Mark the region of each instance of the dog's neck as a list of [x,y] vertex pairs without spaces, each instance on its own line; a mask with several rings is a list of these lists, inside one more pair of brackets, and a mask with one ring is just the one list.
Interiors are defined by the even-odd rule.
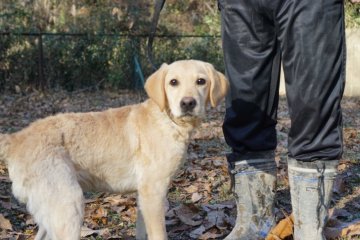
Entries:
[[173,123],[180,127],[188,129],[190,131],[191,131],[199,126],[202,120],[201,117],[196,116],[192,116],[176,117],[172,114],[170,109],[167,105],[165,109],[166,113]]
[[198,127],[202,121],[202,118],[198,116],[191,117],[189,116],[181,117],[179,118],[174,116],[171,112],[170,108],[166,105],[164,110],[161,110],[157,104],[151,99],[148,99],[148,104],[151,104],[154,111],[158,111],[163,114],[167,116],[167,117],[170,121],[171,125],[172,123],[177,130],[183,134],[187,135],[188,137],[189,138],[194,129]]

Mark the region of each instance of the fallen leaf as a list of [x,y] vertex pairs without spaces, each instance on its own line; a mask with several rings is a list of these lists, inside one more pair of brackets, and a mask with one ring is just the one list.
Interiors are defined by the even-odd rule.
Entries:
[[329,210],[329,219],[346,219],[352,216],[353,215],[346,210],[344,209],[335,208],[333,208]]
[[193,193],[191,197],[191,201],[194,203],[198,202],[201,198],[202,200],[202,195],[197,192]]
[[191,208],[184,204],[181,204],[180,206],[175,209],[176,216],[180,219],[180,221],[186,224],[187,225],[193,226],[197,226],[201,224],[203,220],[201,219],[197,219],[199,215],[191,209]]
[[207,212],[209,212],[215,210],[219,210],[227,208],[228,209],[233,209],[235,206],[235,202],[233,201],[225,201],[227,202],[223,202],[218,204],[206,204],[201,207]]
[[191,185],[183,189],[185,190],[185,191],[189,193],[194,193],[198,191],[198,187],[194,185]]
[[166,227],[167,226],[173,226],[178,224],[179,222],[179,220],[177,219],[168,219],[170,220],[165,220]]
[[347,166],[348,168],[347,164],[348,166],[347,162],[340,162],[337,168],[339,172],[343,172],[342,171],[346,170]]
[[87,204],[93,203],[98,201],[98,199],[86,199],[85,198],[84,203]]
[[107,220],[108,210],[101,206],[98,208],[94,210],[96,211],[94,211],[89,215],[93,220],[97,221],[101,221],[103,225],[104,224],[107,224]]
[[221,237],[225,235],[225,233],[219,233],[217,229],[215,228],[211,229],[213,230],[208,231],[200,236],[199,238],[200,240],[215,239]]
[[106,197],[104,200],[105,203],[110,203],[110,205],[115,206],[124,205],[129,206],[127,205],[134,206],[136,201],[135,200],[134,198],[125,198],[120,195],[116,195],[114,196]]
[[10,181],[9,177],[5,176],[0,176],[0,181],[1,181],[5,183],[11,183],[11,179]]
[[280,221],[270,232],[266,238],[266,240],[275,240],[284,239],[287,237],[291,236],[293,233],[293,229],[294,221],[292,213],[291,215]]
[[217,238],[225,235],[227,232],[225,231],[229,225],[227,220],[228,216],[224,214],[224,210],[210,210],[210,208],[208,208],[208,210],[207,215],[202,224],[202,225],[197,228],[190,233],[190,237],[197,239],[202,239]]
[[122,212],[128,207],[124,206],[110,206],[110,209],[120,214]]
[[8,202],[0,201],[0,205],[4,208],[8,210],[12,209],[12,205],[11,202]]
[[331,239],[335,238],[344,237],[350,237],[360,235],[360,221],[357,219],[351,222],[344,222],[340,220],[347,219],[352,216],[347,210],[343,209],[336,209],[334,208],[329,210],[329,219],[326,227],[324,231],[326,237]]
[[340,222],[342,221],[332,219],[331,224],[331,225],[326,227],[324,231],[325,236],[329,239],[333,239],[341,237],[348,237],[359,236],[360,234],[360,221],[357,219],[351,222]]
[[15,92],[17,93],[21,93],[21,88],[17,85],[15,85]]
[[34,219],[35,218],[33,218],[29,216],[27,220],[26,221],[26,225],[36,225],[36,223]]
[[100,236],[107,235],[109,232],[109,230],[105,228],[105,229],[94,230],[83,226],[81,230],[81,237],[89,237],[95,234]]
[[208,192],[211,192],[212,188],[210,183],[203,183],[202,186],[203,189]]
[[176,217],[176,213],[174,208],[172,209],[171,209],[167,211],[165,216],[168,218],[172,218]]
[[5,218],[1,213],[0,216],[0,229],[12,230],[12,225],[9,220]]
[[8,202],[10,201],[11,197],[10,196],[6,196],[0,195],[0,200],[4,200]]
[[175,237],[179,235],[177,234],[184,232],[184,231],[188,231],[191,227],[192,226],[182,224],[178,224],[178,225],[172,228],[168,234],[170,235],[168,236],[172,236]]
[[355,220],[347,225],[347,226],[342,229],[340,237],[351,237],[360,235],[360,222],[359,220]]
[[207,230],[204,225],[202,225],[200,226],[194,230],[190,232],[189,236],[195,239],[198,239],[199,237],[199,236],[203,235],[206,231]]
[[344,179],[345,178],[342,178],[339,174],[338,177],[335,179],[333,188],[333,192],[337,194],[341,194],[345,193],[347,189],[346,190],[346,185]]
[[223,160],[221,160],[215,159],[217,160],[213,160],[213,164],[215,167],[219,167],[225,164]]
[[205,220],[205,225],[208,225],[208,228],[215,226],[219,229],[226,229],[227,227],[225,219],[226,218],[225,214],[223,210],[219,210],[217,211],[213,211],[209,212]]
[[136,220],[137,212],[136,214],[137,210],[135,207],[130,207],[130,208],[122,213],[122,219],[126,221],[135,222]]

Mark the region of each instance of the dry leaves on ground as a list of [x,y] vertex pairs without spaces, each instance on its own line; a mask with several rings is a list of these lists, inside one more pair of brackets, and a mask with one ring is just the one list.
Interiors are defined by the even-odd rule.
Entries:
[[[177,172],[169,189],[166,219],[167,230],[170,240],[211,239],[223,239],[231,230],[236,218],[236,203],[228,191],[230,186],[225,155],[229,151],[224,140],[221,127],[224,114],[224,105],[217,109],[210,109],[207,119],[196,132],[190,144],[188,151],[188,159],[183,168]],[[138,102],[144,98],[142,94],[125,91],[116,93],[103,91],[70,93],[58,92],[47,94],[35,92],[27,95],[15,94],[8,94],[0,96],[0,132],[12,132],[20,129],[37,119],[60,112],[77,111],[95,111]],[[344,132],[345,152],[339,168],[340,173],[334,188],[333,207],[336,211],[327,227],[327,234],[332,237],[341,236],[345,239],[355,239],[359,236],[360,200],[360,98],[345,98],[343,102],[344,116]],[[117,195],[105,193],[85,193],[86,203],[84,225],[82,233],[82,239],[134,239],[136,215],[136,195]],[[32,218],[27,212],[24,205],[18,203],[11,195],[11,184],[9,180],[6,167],[0,163],[0,239],[33,239],[37,228]],[[291,214],[291,208],[286,167],[287,140],[290,124],[285,100],[281,98],[278,114],[279,119],[277,127],[279,144],[276,153],[276,160],[278,164],[278,184],[276,206],[276,218],[278,222]]]

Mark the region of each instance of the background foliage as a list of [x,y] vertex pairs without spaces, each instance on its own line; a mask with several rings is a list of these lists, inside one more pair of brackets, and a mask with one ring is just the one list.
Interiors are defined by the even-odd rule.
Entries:
[[[104,88],[142,88],[142,81],[139,69],[145,77],[152,71],[146,55],[146,36],[149,32],[153,10],[154,1],[140,0],[136,1],[82,0],[1,0],[0,5],[0,32],[8,34],[0,36],[0,89],[16,89],[49,88],[64,88],[68,90],[80,89],[89,87]],[[207,37],[203,38],[195,37],[180,38],[172,35],[196,34],[201,35],[219,35],[219,18],[216,2],[196,1],[182,1],[168,0],[162,13],[157,34],[168,35],[173,37],[156,38],[154,42],[154,51],[157,63],[168,62],[184,58],[193,58],[211,61],[217,65],[222,65],[220,38]],[[138,60],[140,68],[134,63]],[[37,33],[47,33],[42,36]]]
[[[24,91],[36,88],[45,89],[49,88],[73,90],[87,88],[141,88],[143,80],[139,71],[146,77],[151,73],[152,69],[146,56],[146,36],[150,31],[151,18],[155,1],[137,0],[133,1],[111,0],[0,0],[0,90],[11,90]],[[216,1],[196,0],[187,0],[181,1],[167,0],[159,21],[158,34],[168,36],[154,39],[154,55],[157,63],[170,62],[178,59],[191,58],[212,62],[219,70],[223,70],[220,34],[220,19]],[[346,2],[346,18],[348,26],[353,27],[360,25],[360,7]],[[204,37],[179,37],[179,35],[198,35]],[[135,63],[139,62],[139,68]]]

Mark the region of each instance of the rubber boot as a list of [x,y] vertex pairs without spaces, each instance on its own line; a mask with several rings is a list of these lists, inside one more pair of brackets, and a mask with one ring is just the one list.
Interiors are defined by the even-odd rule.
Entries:
[[288,161],[288,169],[290,188],[292,206],[294,218],[294,240],[325,240],[324,229],[328,215],[328,210],[331,198],[333,185],[337,172],[338,160],[333,160],[327,161],[317,160],[313,162],[304,162],[289,158]]
[[264,239],[275,223],[274,210],[274,199],[276,187],[276,164],[274,158],[274,153],[272,150],[271,152],[253,153],[240,156],[236,156],[234,162],[234,153],[230,159],[228,155],[230,175],[233,179],[233,192],[237,206],[237,216],[236,223],[232,231],[224,240],[253,240]]

